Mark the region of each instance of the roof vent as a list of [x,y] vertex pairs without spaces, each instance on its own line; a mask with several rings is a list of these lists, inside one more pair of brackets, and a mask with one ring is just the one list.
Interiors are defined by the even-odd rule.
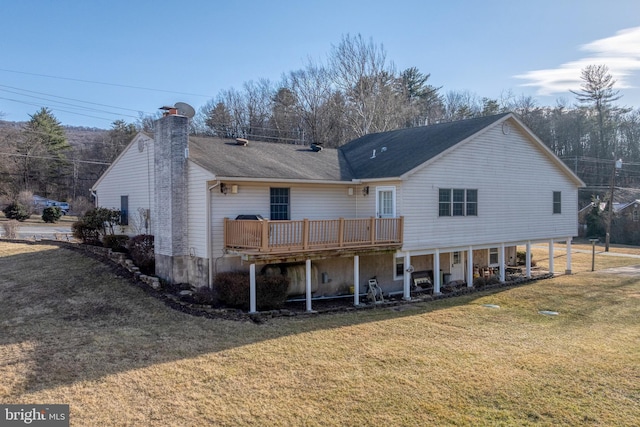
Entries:
[[236,138],[236,145],[245,146],[247,145],[249,141],[247,139],[241,138]]
[[310,147],[312,151],[317,152],[321,151],[323,148],[323,147],[322,143],[312,143]]

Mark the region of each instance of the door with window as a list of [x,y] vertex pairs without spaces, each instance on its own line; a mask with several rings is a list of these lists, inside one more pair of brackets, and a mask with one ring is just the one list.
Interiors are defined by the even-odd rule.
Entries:
[[450,275],[451,274],[450,280],[454,281],[459,280],[465,281],[465,261],[464,252],[460,251],[452,252]]
[[[381,219],[392,218],[396,218],[396,207],[395,187],[393,186],[376,187],[376,217]],[[392,240],[395,234],[394,224],[392,224],[388,221],[377,221],[376,232],[376,239],[381,240]]]

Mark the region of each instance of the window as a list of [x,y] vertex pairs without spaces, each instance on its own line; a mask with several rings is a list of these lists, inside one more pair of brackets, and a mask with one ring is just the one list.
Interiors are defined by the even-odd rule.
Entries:
[[468,189],[466,192],[466,216],[477,216],[478,212],[478,201],[477,190],[473,189],[474,190]]
[[404,276],[404,269],[405,271],[404,264],[404,258],[395,258],[395,263],[394,280],[398,280],[403,278]]
[[439,189],[439,216],[451,216],[451,191],[448,189]]
[[632,217],[634,222],[640,221],[639,220],[639,213],[637,209],[634,209],[633,212],[633,217]]
[[553,213],[556,214],[561,214],[561,192],[557,191],[553,191]]
[[289,188],[270,188],[270,220],[290,220],[290,205]]
[[499,263],[499,255],[498,248],[490,248],[489,251],[489,264],[492,265],[498,265]]
[[439,189],[439,205],[438,210],[439,216],[478,216],[478,197],[477,190],[473,189]]
[[128,196],[121,196],[120,218],[120,225],[128,225]]

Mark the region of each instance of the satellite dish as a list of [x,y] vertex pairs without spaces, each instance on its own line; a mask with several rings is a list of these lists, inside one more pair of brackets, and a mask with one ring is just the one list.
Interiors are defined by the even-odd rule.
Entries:
[[186,103],[182,102],[177,102],[174,107],[178,110],[178,114],[185,116],[189,118],[193,118],[195,114],[195,112],[194,108],[190,105]]

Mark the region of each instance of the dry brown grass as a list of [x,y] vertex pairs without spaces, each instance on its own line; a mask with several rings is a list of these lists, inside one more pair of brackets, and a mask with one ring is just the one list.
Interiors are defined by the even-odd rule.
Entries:
[[[262,324],[196,318],[171,310],[93,260],[55,246],[0,243],[0,400],[4,403],[70,403],[72,425],[93,426],[310,425],[638,425],[640,413],[640,279],[590,272],[590,254],[573,254],[575,274],[497,292],[484,292],[428,303],[307,318],[277,318]],[[640,260],[608,257],[602,261],[608,266],[638,264]],[[540,310],[558,311],[560,316],[542,316]],[[543,263],[544,251],[535,255]],[[498,310],[483,304],[498,304]]]

